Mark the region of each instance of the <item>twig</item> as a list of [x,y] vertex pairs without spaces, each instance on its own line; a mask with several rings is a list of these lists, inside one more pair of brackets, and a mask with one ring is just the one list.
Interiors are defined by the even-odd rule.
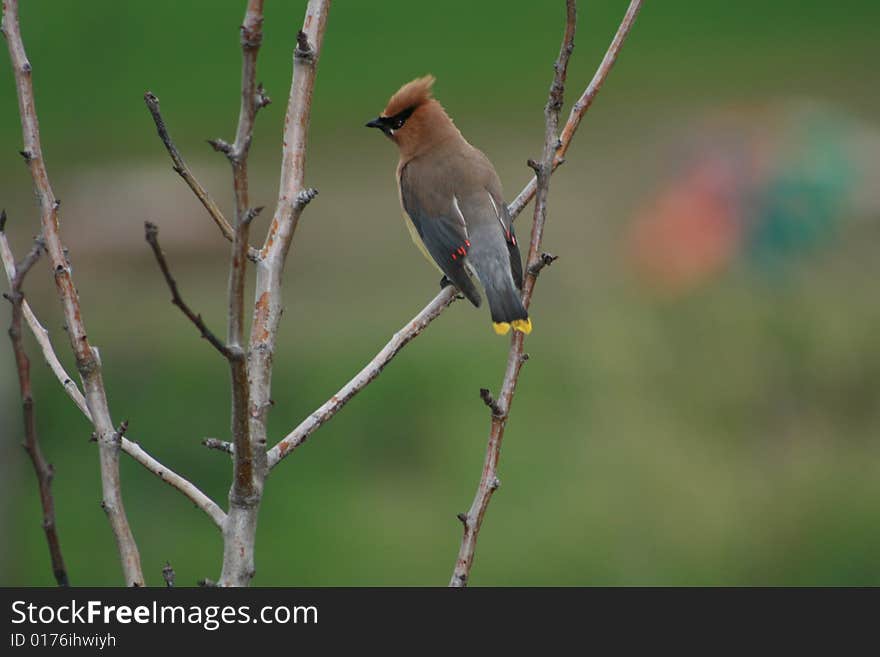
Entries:
[[[164,119],[161,114],[159,100],[152,92],[148,91],[144,95],[144,100],[156,126],[158,134],[173,162],[173,168],[187,184],[205,208],[223,235],[228,241],[232,242],[234,238],[234,231],[217,204],[195,177],[175,145],[168,132]],[[248,254],[251,259],[258,257],[259,252],[250,246]]]
[[[580,122],[602,85],[610,70],[642,4],[642,0],[633,0],[600,66],[589,85],[573,108],[560,138],[561,145],[554,162],[552,173],[564,160],[562,156],[567,150]],[[269,451],[270,467],[275,465],[303,441],[302,435],[306,438],[345,405],[336,405],[332,397]],[[422,331],[426,325],[438,317],[449,303],[434,311],[439,295],[394,335],[405,345]],[[508,210],[512,218],[516,218],[535,196],[536,180],[532,179],[509,205]],[[398,351],[389,351],[387,345],[367,366],[380,371]],[[541,261],[532,265],[535,274],[549,263],[542,257]],[[412,328],[421,318],[426,318],[426,324],[416,332]],[[361,380],[361,372],[343,390]],[[318,414],[323,420],[314,426],[312,418]],[[372,381],[374,377],[357,387],[356,392]],[[282,445],[288,448],[282,452]]]
[[227,359],[231,358],[230,350],[207,326],[199,314],[195,313],[182,298],[179,292],[177,284],[171,273],[163,252],[158,242],[158,227],[150,222],[145,222],[145,238],[152,249],[161,271],[172,294],[172,301],[198,329],[201,335],[205,339],[222,355]]
[[[330,0],[309,0],[294,56],[292,81],[285,118],[281,170],[278,199],[272,221],[257,264],[255,301],[248,352],[248,378],[250,382],[250,405],[248,414],[250,425],[250,441],[253,448],[253,490],[251,495],[244,497],[234,483],[231,491],[228,519],[224,533],[224,559],[219,584],[223,586],[242,586],[250,583],[254,570],[254,547],[257,518],[264,480],[268,472],[267,443],[267,422],[271,399],[272,362],[281,312],[281,284],[285,260],[300,216],[304,208],[315,197],[316,192],[305,187],[305,155],[313,92]],[[241,457],[236,443],[236,462]]]
[[[22,323],[24,295],[22,291],[22,287],[25,276],[36,262],[43,248],[42,242],[38,239],[30,252],[15,269],[10,292],[7,296],[12,305],[12,316],[9,332],[17,368],[22,406],[25,435],[24,447],[30,457],[37,479],[43,518],[42,526],[46,536],[54,578],[59,586],[69,586],[68,577],[60,545],[56,524],[53,495],[50,487],[55,473],[53,466],[46,461],[37,436],[36,421],[30,375],[30,362],[24,347],[22,333]],[[6,214],[4,210],[0,214],[0,232],[5,228]]]
[[[451,587],[463,587],[467,585],[474,557],[477,541],[484,516],[492,495],[498,487],[497,468],[506,424],[523,362],[524,334],[516,331],[512,337],[506,369],[498,401],[494,400],[488,390],[481,390],[481,396],[492,411],[488,443],[480,480],[472,505],[462,521],[463,533],[456,563],[450,583]],[[523,286],[523,306],[529,308],[538,270],[537,263],[545,260],[539,256],[547,210],[546,206],[554,155],[557,148],[557,132],[559,115],[562,106],[568,63],[573,50],[576,27],[576,0],[566,0],[566,26],[559,55],[554,68],[555,73],[545,110],[545,140],[541,161],[528,163],[535,169],[537,182],[533,224],[528,259],[529,267]]]
[[250,145],[252,140],[255,117],[265,98],[261,86],[258,91],[256,80],[256,67],[259,50],[262,41],[263,7],[263,0],[249,0],[240,33],[240,40],[242,52],[241,101],[239,117],[235,140],[227,156],[232,164],[234,175],[234,188],[238,221],[240,223],[249,207],[247,162]]
[[3,0],[3,32],[6,37],[16,84],[24,146],[40,209],[42,233],[55,275],[56,288],[62,303],[70,342],[83,383],[84,394],[98,439],[102,480],[103,503],[117,544],[126,584],[132,586],[144,585],[139,553],[126,516],[121,493],[119,474],[119,444],[113,440],[114,431],[103,382],[101,361],[88,340],[74,283],[59,232],[58,204],[51,187],[43,158],[32,84],[31,67],[25,52],[20,31],[17,0]]
[[216,438],[206,438],[202,440],[201,444],[207,448],[210,449],[224,452],[230,455],[234,455],[234,444],[230,442],[221,440]]
[[155,475],[161,480],[180,492],[209,517],[220,530],[225,526],[226,513],[209,497],[191,482],[164,465],[149,454],[136,442],[127,438],[122,438],[121,450],[127,454],[146,469]]
[[538,257],[537,261],[531,264],[528,269],[529,274],[535,277],[540,273],[543,268],[552,265],[559,257],[545,252],[544,252]]
[[165,582],[167,588],[173,588],[175,584],[175,573],[169,561],[165,563],[167,564],[162,568],[162,575]]
[[[222,509],[212,500],[188,480],[165,466],[150,455],[135,441],[123,437],[120,449],[149,471],[190,499],[194,505],[206,513],[218,527],[222,529],[226,516]],[[91,413],[82,394],[76,384],[68,375],[58,358],[50,341],[48,332],[40,323],[24,298],[22,302],[23,316],[40,347],[44,358],[55,376],[64,389],[89,422],[92,422]],[[0,253],[8,279],[11,284],[14,274],[14,259],[4,232],[0,232]]]
[[[590,83],[571,109],[568,119],[559,137],[558,144],[552,166],[553,171],[564,162],[567,151],[583,117],[589,109],[611,70],[643,4],[643,0],[631,0],[631,1],[614,37]],[[534,197],[537,189],[537,178],[533,178],[508,207],[512,219],[516,217]]]
[[440,291],[428,305],[400,331],[396,333],[380,352],[353,378],[326,402],[312,413],[299,425],[273,447],[268,453],[269,467],[273,467],[306,441],[310,435],[328,421],[358,393],[378,377],[384,368],[405,345],[420,334],[441,312],[456,300],[456,291],[451,285]]
[[490,410],[493,416],[493,417],[504,418],[504,412],[495,399],[489,390],[485,388],[480,388],[480,396],[484,403]]

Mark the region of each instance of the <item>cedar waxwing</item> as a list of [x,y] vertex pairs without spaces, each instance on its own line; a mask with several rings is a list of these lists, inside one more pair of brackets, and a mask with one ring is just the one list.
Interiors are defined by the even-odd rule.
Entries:
[[471,277],[477,278],[485,290],[495,331],[504,335],[512,328],[528,334],[533,327],[521,300],[523,274],[521,256],[498,176],[487,157],[466,141],[438,101],[432,97],[433,76],[426,76],[407,83],[392,96],[381,115],[368,123],[367,127],[378,128],[399,147],[400,157],[396,173],[402,206],[409,219],[407,225],[414,241],[426,257],[433,261],[445,276],[443,283],[450,281],[478,308],[481,303],[480,294]]

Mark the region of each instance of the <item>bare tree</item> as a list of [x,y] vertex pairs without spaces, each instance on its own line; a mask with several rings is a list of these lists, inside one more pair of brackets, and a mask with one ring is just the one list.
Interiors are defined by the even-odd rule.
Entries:
[[[189,481],[161,464],[126,435],[127,423],[113,425],[105,394],[98,351],[88,341],[58,223],[59,204],[53,195],[43,158],[29,65],[21,38],[17,0],[3,0],[3,27],[15,73],[24,142],[23,154],[30,167],[41,210],[41,239],[18,267],[1,230],[0,251],[10,282],[13,307],[13,338],[25,409],[26,441],[38,455],[26,363],[19,332],[23,319],[32,331],[51,370],[77,406],[93,424],[100,451],[104,507],[115,536],[127,585],[139,586],[144,583],[138,550],[123,508],[117,457],[121,450],[187,497],[213,521],[223,535],[224,555],[218,586],[247,586],[254,575],[256,529],[265,481],[273,468],[344,407],[349,400],[377,378],[385,366],[457,298],[452,287],[443,289],[399,331],[358,374],[270,449],[266,424],[271,406],[272,365],[281,317],[281,287],[288,251],[302,212],[318,193],[305,185],[306,148],[313,89],[331,0],[309,0],[293,53],[293,75],[285,118],[279,191],[267,236],[260,247],[250,245],[250,224],[262,208],[253,206],[249,199],[248,156],[257,112],[271,101],[257,80],[257,59],[262,38],[263,0],[248,0],[241,32],[242,63],[241,104],[234,142],[209,140],[214,149],[224,154],[231,163],[235,213],[233,222],[227,220],[206,189],[199,183],[171,139],[156,96],[149,92],[143,97],[175,170],[188,185],[231,246],[226,339],[218,337],[184,299],[160,245],[157,226],[147,223],[145,235],[176,305],[211,346],[229,363],[231,386],[231,442],[210,438],[203,443],[232,455],[233,467],[227,512]],[[566,28],[545,113],[546,127],[542,159],[528,162],[536,175],[508,207],[514,219],[534,197],[536,201],[523,293],[524,306],[529,306],[538,274],[556,258],[541,251],[550,176],[562,161],[578,126],[608,74],[643,2],[633,0],[595,76],[574,106],[563,129],[558,133],[568,61],[574,44],[576,0],[567,0]],[[492,413],[485,463],[475,499],[468,513],[460,515],[464,532],[451,586],[467,584],[481,523],[492,494],[498,486],[497,469],[503,435],[522,364],[527,360],[523,334],[514,331],[500,394],[497,401],[486,388],[480,394]],[[51,262],[83,388],[66,374],[45,331],[21,294],[21,282],[44,246]],[[52,474],[40,456],[33,458],[47,518],[52,506],[48,484]],[[256,268],[255,296],[249,336],[246,340],[246,270],[250,263]],[[59,547],[56,554],[47,530],[56,575],[64,569]],[[174,571],[167,564],[162,574],[167,586],[173,585]]]

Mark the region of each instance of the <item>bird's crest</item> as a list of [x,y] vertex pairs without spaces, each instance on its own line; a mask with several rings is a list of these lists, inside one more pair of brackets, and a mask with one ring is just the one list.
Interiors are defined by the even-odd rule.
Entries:
[[410,108],[415,108],[427,102],[432,99],[432,89],[435,79],[433,75],[428,75],[412,80],[404,85],[392,96],[383,112],[383,116],[390,117],[394,116]]

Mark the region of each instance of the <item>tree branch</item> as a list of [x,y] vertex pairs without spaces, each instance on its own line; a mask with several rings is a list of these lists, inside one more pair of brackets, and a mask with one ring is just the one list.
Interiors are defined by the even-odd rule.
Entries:
[[[31,309],[25,298],[22,303],[23,316],[42,351],[44,359],[62,386],[64,390],[87,419],[91,422],[91,415],[85,400],[76,383],[67,374],[57,357],[51,344],[48,331],[41,325]],[[4,232],[0,230],[0,255],[5,269],[7,280],[11,283],[14,276],[15,268],[14,258]]]
[[[498,401],[494,400],[488,390],[482,390],[481,395],[491,410],[490,432],[480,480],[472,505],[467,513],[459,517],[463,526],[463,534],[450,586],[463,587],[467,585],[474,557],[477,541],[485,513],[491,498],[498,485],[497,469],[505,428],[523,361],[524,333],[513,332],[506,369]],[[557,132],[559,115],[562,107],[568,63],[573,50],[576,27],[576,0],[566,0],[567,19],[560,52],[554,67],[555,73],[545,110],[545,139],[542,157],[539,163],[530,161],[530,165],[535,169],[537,182],[533,224],[528,259],[529,264],[523,287],[523,306],[529,307],[539,269],[537,265],[544,260],[539,255],[547,209],[547,199],[555,151],[557,150]]]
[[[253,450],[253,486],[251,491],[241,490],[236,476],[231,489],[228,519],[224,532],[224,558],[219,584],[223,586],[242,586],[250,583],[254,570],[254,546],[257,518],[265,478],[268,472],[266,423],[271,402],[272,361],[281,313],[281,285],[285,260],[300,216],[304,208],[316,196],[316,191],[305,187],[305,155],[315,77],[331,0],[309,0],[302,29],[298,35],[293,64],[293,76],[285,119],[281,170],[278,200],[272,221],[257,264],[256,296],[248,352],[248,379],[250,383],[250,404],[248,410],[250,441],[248,448]],[[235,444],[235,463],[244,457],[242,446]]]
[[139,553],[123,505],[119,474],[119,442],[114,440],[114,431],[103,382],[101,361],[88,340],[74,283],[59,232],[58,211],[59,205],[52,190],[43,158],[32,84],[32,70],[23,45],[20,31],[17,0],[3,0],[3,32],[6,37],[16,85],[22,128],[24,147],[41,213],[42,234],[55,275],[56,288],[62,303],[70,342],[83,383],[84,394],[98,439],[102,480],[103,506],[107,514],[117,545],[126,585],[143,586],[143,577]]
[[180,492],[209,517],[222,532],[226,519],[226,513],[208,496],[190,481],[164,465],[149,454],[136,442],[127,438],[123,437],[121,443],[122,450],[147,470],[155,475],[161,480]]
[[[195,177],[175,145],[169,134],[164,120],[160,111],[159,99],[152,92],[148,91],[144,95],[144,100],[156,126],[158,134],[173,162],[173,170],[181,176],[205,208],[223,235],[228,241],[232,242],[234,238],[234,231],[217,204]],[[255,249],[249,246],[248,257],[255,260],[260,253]]]
[[[123,437],[121,443],[121,450],[132,458],[146,469],[183,494],[197,507],[206,513],[221,530],[226,516],[218,505],[188,480],[165,466],[150,455],[136,442]],[[89,422],[92,422],[92,416],[85,399],[76,384],[68,375],[56,354],[49,338],[48,332],[40,323],[28,304],[27,299],[22,299],[22,315],[40,347],[46,362],[65,391]],[[13,280],[15,268],[14,259],[4,232],[0,232],[0,254],[9,282]]]
[[[10,293],[6,296],[12,305],[12,316],[9,333],[15,358],[18,375],[24,424],[25,438],[23,445],[31,460],[37,479],[43,518],[42,525],[48,545],[53,573],[59,586],[69,586],[68,578],[56,526],[54,503],[51,486],[55,468],[45,460],[37,435],[36,422],[30,375],[30,362],[23,345],[22,323],[24,295],[22,291],[22,287],[25,276],[36,262],[43,248],[42,240],[37,239],[33,248],[20,264],[16,266],[12,279]],[[0,232],[5,224],[6,214],[4,210],[0,214]]]
[[265,96],[260,86],[259,92],[256,82],[256,65],[260,46],[262,42],[263,0],[249,0],[240,34],[242,52],[241,101],[239,117],[235,140],[227,156],[232,164],[234,175],[234,189],[238,222],[241,222],[249,207],[247,162],[253,131],[256,114],[259,108],[263,106]]
[[440,291],[426,307],[402,329],[393,335],[391,339],[385,346],[364,368],[324,404],[312,413],[270,450],[268,455],[269,467],[272,468],[307,440],[311,434],[332,418],[340,410],[358,393],[378,377],[384,368],[404,346],[416,337],[446,308],[456,300],[456,291],[451,285]]
[[[564,162],[567,151],[583,117],[589,109],[611,70],[643,4],[643,0],[631,0],[631,1],[615,35],[590,83],[571,109],[568,119],[560,135],[552,167],[553,171]],[[533,178],[517,196],[509,206],[510,217],[515,218],[535,196],[537,185],[537,178]]]
[[230,350],[207,326],[200,315],[194,312],[181,297],[177,284],[171,273],[163,252],[158,242],[158,227],[150,222],[145,222],[145,238],[153,251],[158,264],[172,295],[172,303],[180,309],[184,314],[198,329],[202,337],[208,341],[221,355],[228,359],[232,358]]
[[242,51],[241,102],[235,141],[226,153],[233,170],[233,185],[236,208],[236,220],[228,287],[227,345],[231,355],[230,364],[232,387],[232,406],[231,429],[234,444],[233,473],[234,478],[231,496],[243,500],[251,500],[255,493],[254,472],[254,447],[251,440],[249,419],[250,395],[245,347],[244,325],[245,289],[249,229],[253,216],[249,204],[248,157],[259,100],[256,88],[256,64],[262,38],[263,0],[248,0],[244,21],[241,28],[240,39]]

